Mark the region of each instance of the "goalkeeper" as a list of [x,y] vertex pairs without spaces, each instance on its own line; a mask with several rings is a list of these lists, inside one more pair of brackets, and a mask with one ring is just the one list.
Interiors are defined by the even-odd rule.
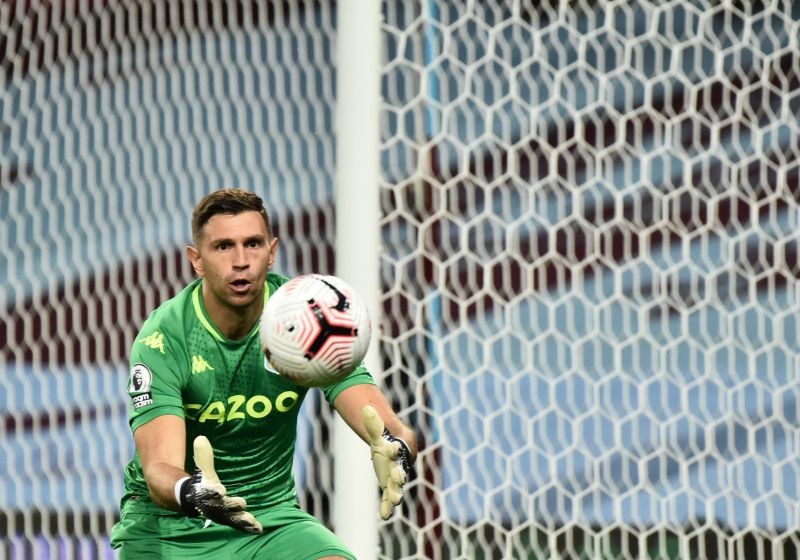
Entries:
[[[265,302],[287,279],[269,271],[276,258],[278,240],[272,234],[269,217],[259,196],[237,189],[221,189],[202,199],[192,215],[193,244],[186,253],[198,277],[176,296],[156,309],[144,324],[131,349],[131,374],[127,390],[131,397],[130,422],[137,451],[125,470],[125,492],[121,501],[121,519],[112,529],[111,542],[122,560],[154,558],[255,558],[282,559],[355,558],[343,542],[312,516],[298,507],[292,469],[298,413],[307,390],[272,372],[259,346],[259,321]],[[343,419],[370,445],[376,475],[383,493],[378,511],[386,520],[401,500],[405,478],[417,452],[414,433],[399,420],[363,365],[339,382],[321,390]]]

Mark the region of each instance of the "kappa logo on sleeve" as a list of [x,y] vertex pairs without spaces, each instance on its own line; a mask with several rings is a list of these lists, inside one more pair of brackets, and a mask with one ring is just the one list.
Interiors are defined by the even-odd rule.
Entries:
[[133,408],[138,409],[147,405],[153,404],[152,396],[150,389],[152,382],[152,372],[146,365],[139,363],[133,365],[130,371],[130,381],[128,391],[132,394]]
[[160,331],[155,331],[147,336],[143,338],[137,340],[137,341],[154,350],[158,350],[162,354],[164,354],[164,336]]

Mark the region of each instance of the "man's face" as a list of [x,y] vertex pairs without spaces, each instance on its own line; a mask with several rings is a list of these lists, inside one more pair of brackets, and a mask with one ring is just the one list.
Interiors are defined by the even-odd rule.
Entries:
[[255,303],[259,305],[263,298],[263,292],[266,273],[274,263],[277,247],[277,240],[269,235],[262,216],[256,211],[247,211],[235,215],[219,214],[210,218],[203,228],[203,234],[195,248],[189,248],[189,256],[197,274],[203,278],[212,295],[219,303],[231,307],[245,307]]

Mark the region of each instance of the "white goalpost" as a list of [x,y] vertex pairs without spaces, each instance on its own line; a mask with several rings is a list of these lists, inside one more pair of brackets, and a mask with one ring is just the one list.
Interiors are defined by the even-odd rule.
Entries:
[[[381,326],[379,267],[380,238],[375,232],[379,231],[379,173],[380,3],[367,0],[345,0],[337,3],[338,21],[336,47],[337,74],[336,127],[337,166],[336,177],[336,273],[363,295],[367,304],[375,334],[365,361],[369,369],[380,384],[382,367],[379,351],[379,333]],[[333,455],[334,469],[334,530],[351,547],[357,558],[374,558],[378,553],[378,491],[366,446],[338,416],[335,422]]]

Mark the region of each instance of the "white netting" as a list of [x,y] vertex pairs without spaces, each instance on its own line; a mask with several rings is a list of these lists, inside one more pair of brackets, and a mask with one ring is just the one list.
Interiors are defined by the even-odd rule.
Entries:
[[[122,469],[133,453],[124,392],[129,347],[145,316],[193,277],[183,251],[190,238],[190,211],[203,195],[218,187],[236,185],[254,189],[264,197],[282,241],[277,270],[290,275],[305,272],[332,273],[334,140],[333,133],[335,7],[316,2],[154,2],[120,3],[0,3],[0,41],[4,55],[0,83],[0,303],[0,435],[3,452],[0,456],[0,558],[87,558],[110,555],[106,538],[122,495]],[[304,421],[299,446],[306,454],[298,468],[306,507],[329,523],[330,466],[326,433],[330,410],[314,399],[306,405],[306,417],[319,418],[316,429]]]
[[423,429],[425,443],[415,483],[417,506],[384,527],[385,557],[484,558],[596,557],[796,557],[799,504],[797,315],[800,75],[798,8],[794,3],[642,2],[433,2],[390,4],[384,25],[382,164],[384,306],[393,322],[385,344],[390,383],[398,400]]
[[[535,558],[544,557],[795,558],[800,547],[798,368],[799,208],[800,8],[793,2],[524,2],[423,0],[384,3],[381,144],[384,333],[381,348],[392,398],[419,431],[424,444],[411,490],[413,501],[381,529],[382,558]],[[121,469],[131,453],[123,394],[128,346],[146,313],[192,277],[182,249],[189,236],[188,214],[201,195],[221,185],[246,185],[262,193],[274,215],[281,244],[278,271],[333,273],[334,79],[335,7],[326,2],[150,2],[129,3],[0,3],[0,336],[0,557],[108,557],[106,538],[121,494]],[[302,423],[300,473],[304,506],[329,523],[328,406],[309,403],[320,424]]]

